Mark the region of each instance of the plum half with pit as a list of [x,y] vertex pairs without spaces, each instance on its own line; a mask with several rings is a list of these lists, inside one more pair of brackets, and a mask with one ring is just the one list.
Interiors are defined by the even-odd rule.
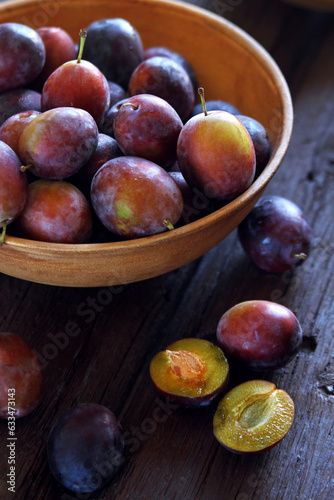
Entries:
[[183,127],[179,136],[177,147],[177,160],[181,171],[189,185],[197,188],[210,198],[222,201],[228,201],[243,193],[254,181],[256,164],[254,147],[250,135],[242,123],[233,114],[223,111],[208,111],[203,107],[204,113],[196,115],[189,119]]
[[238,238],[246,254],[256,266],[268,272],[281,273],[292,270],[303,263],[309,255],[313,234],[312,229],[302,210],[292,201],[280,196],[269,195],[261,198],[247,216],[238,227]]
[[298,352],[302,341],[302,329],[299,321],[291,310],[280,304],[264,300],[251,300],[237,304],[224,313],[219,320],[216,333],[218,344],[223,350],[227,357],[241,363],[251,370],[257,371],[278,369],[284,366],[292,360]]
[[0,418],[6,419],[14,413],[15,418],[23,417],[31,413],[38,405],[42,399],[44,385],[41,365],[38,357],[36,353],[28,342],[18,335],[10,332],[0,332]]
[[127,99],[118,110],[113,123],[114,136],[120,148],[125,155],[145,158],[167,169],[175,163],[176,159],[176,148],[179,135],[183,125],[179,115],[171,105],[163,99],[154,95],[146,94],[141,94]]
[[130,156],[123,156],[108,161],[100,168],[93,178],[91,186],[91,201],[96,214],[104,226],[114,234],[128,238],[133,238],[153,235],[173,228],[181,216],[183,208],[183,201],[182,194],[176,183],[164,169],[151,161],[142,158]]
[[249,455],[256,455],[268,451],[282,441],[290,429],[293,423],[295,411],[294,403],[291,397],[286,391],[279,389],[271,382],[264,380],[250,380],[239,385],[230,390],[223,398],[219,404],[213,420],[214,435],[220,444],[228,450],[238,454]]
[[69,490],[79,494],[91,493],[103,487],[116,474],[124,459],[124,441],[122,427],[113,412],[103,405],[92,403],[83,403],[68,410],[61,414],[54,423],[49,434],[47,444],[47,459],[49,468],[56,481]]
[[92,214],[90,206],[86,198],[78,188],[66,181],[62,181],[38,179],[29,184],[28,199],[25,207],[22,213],[16,222],[16,226],[20,235],[25,238],[41,241],[57,243],[75,244],[88,242],[92,232]]
[[155,355],[150,364],[150,375],[157,389],[174,402],[183,406],[192,408],[206,406],[210,404],[216,396],[222,392],[226,387],[229,379],[229,364],[224,354],[220,348],[212,343],[204,339],[192,338],[188,338],[179,340],[168,346],[166,350],[162,351]]

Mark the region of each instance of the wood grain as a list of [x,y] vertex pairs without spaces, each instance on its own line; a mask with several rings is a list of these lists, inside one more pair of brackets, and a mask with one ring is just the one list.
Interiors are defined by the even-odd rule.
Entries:
[[[270,52],[279,65],[290,86],[294,108],[294,127],[289,150],[279,170],[266,190],[293,200],[303,208],[313,227],[314,235],[311,255],[296,272],[277,275],[257,270],[243,253],[235,231],[203,256],[177,270],[140,282],[112,287],[79,288],[59,287],[32,283],[2,274],[0,278],[0,330],[20,334],[32,344],[43,360],[46,390],[41,405],[30,415],[17,421],[17,472],[15,497],[7,489],[7,422],[0,422],[0,498],[6,500],[60,500],[80,497],[64,492],[51,477],[46,461],[45,449],[48,433],[57,416],[79,402],[96,402],[106,405],[120,418],[126,436],[126,456],[118,474],[103,491],[89,497],[98,500],[285,500],[331,500],[334,496],[333,420],[334,402],[334,235],[333,212],[334,164],[334,15],[304,10],[280,1],[252,0],[214,2],[202,0],[192,3],[222,14],[249,33]],[[256,375],[272,381],[291,395],[296,405],[296,419],[286,438],[273,450],[257,457],[241,457],[224,450],[213,438],[212,421],[216,405],[196,411],[172,407],[155,389],[149,377],[148,366],[154,354],[179,338],[194,336],[215,341],[215,331],[220,315],[237,302],[253,298],[272,300],[283,304],[293,310],[301,322],[304,334],[303,345],[296,359],[284,368],[273,372]],[[230,386],[255,376],[232,364]],[[74,329],[78,335],[70,337],[67,333]]]

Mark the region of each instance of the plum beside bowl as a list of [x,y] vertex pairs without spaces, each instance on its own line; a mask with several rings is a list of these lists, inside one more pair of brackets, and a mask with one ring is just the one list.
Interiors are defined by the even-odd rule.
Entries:
[[227,205],[200,219],[165,233],[129,241],[80,244],[56,244],[33,241],[8,235],[0,250],[0,272],[29,281],[59,286],[84,287],[109,286],[134,282],[154,277],[176,269],[200,257],[226,237],[245,218],[261,195],[279,167],[287,151],[293,127],[293,111],[290,93],[283,75],[269,54],[253,39],[239,28],[217,15],[185,3],[165,0],[95,0],[73,0],[69,2],[48,2],[45,6],[38,0],[21,0],[0,3],[0,22],[22,22],[36,28],[43,25],[60,26],[69,32],[75,41],[81,28],[98,19],[116,17],[127,19],[139,31],[145,47],[163,45],[180,52],[193,66],[197,74],[199,84],[205,88],[206,99],[220,99],[231,102],[245,114],[251,116],[261,122],[267,130],[272,144],[272,153],[269,163],[247,191]]

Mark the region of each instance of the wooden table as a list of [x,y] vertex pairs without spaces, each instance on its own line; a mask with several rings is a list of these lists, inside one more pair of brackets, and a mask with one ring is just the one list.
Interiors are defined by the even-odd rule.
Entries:
[[[61,288],[31,283],[0,275],[0,330],[21,334],[39,352],[44,364],[45,392],[41,404],[32,414],[16,421],[16,494],[7,491],[7,422],[0,422],[1,463],[0,498],[20,500],[53,500],[88,497],[65,494],[52,478],[46,460],[46,443],[49,431],[56,418],[67,409],[83,402],[97,402],[109,407],[121,421],[126,436],[125,459],[118,473],[107,487],[89,498],[129,500],[330,500],[334,498],[334,255],[333,195],[334,186],[334,14],[301,9],[277,0],[204,0],[190,2],[224,16],[244,29],[266,48],[279,65],[290,87],[294,105],[295,121],[291,145],[283,163],[266,192],[281,195],[293,200],[305,211],[315,233],[310,257],[295,272],[275,275],[257,269],[244,254],[235,232],[201,258],[171,273],[139,283],[115,287],[110,290]],[[154,388],[148,369],[152,357],[174,340],[185,337],[199,337],[215,342],[215,330],[220,317],[230,306],[248,299],[266,299],[284,304],[296,314],[303,326],[304,340],[298,357],[283,369],[258,375],[233,370],[230,386],[249,378],[267,378],[292,395],[296,408],[295,421],[286,438],[270,452],[254,457],[239,456],[222,449],[212,434],[212,421],[217,402],[204,409],[190,410],[172,407]],[[66,335],[72,327],[77,336]]]

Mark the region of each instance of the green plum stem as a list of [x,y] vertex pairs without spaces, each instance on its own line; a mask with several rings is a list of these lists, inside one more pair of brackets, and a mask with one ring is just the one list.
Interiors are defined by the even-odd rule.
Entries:
[[207,112],[205,100],[204,88],[203,87],[199,87],[198,89],[198,93],[200,97],[202,106],[203,108],[204,115],[207,116],[208,113]]
[[128,107],[128,106],[133,108],[133,110],[136,110],[140,107],[138,106],[133,103],[129,102],[126,102],[122,104],[122,107]]
[[168,230],[173,230],[174,228],[173,224],[169,221],[166,218],[163,222],[165,226],[166,226]]
[[79,51],[77,61],[77,63],[80,63],[82,58],[83,52],[84,47],[87,36],[87,33],[85,29],[81,29],[79,33],[80,39]]
[[6,221],[3,221],[2,224],[2,232],[0,238],[0,246],[2,246],[2,245],[5,241],[6,232],[7,224],[6,226]]
[[307,254],[302,252],[298,254],[293,254],[293,258],[294,257],[298,259],[305,260],[307,258]]

